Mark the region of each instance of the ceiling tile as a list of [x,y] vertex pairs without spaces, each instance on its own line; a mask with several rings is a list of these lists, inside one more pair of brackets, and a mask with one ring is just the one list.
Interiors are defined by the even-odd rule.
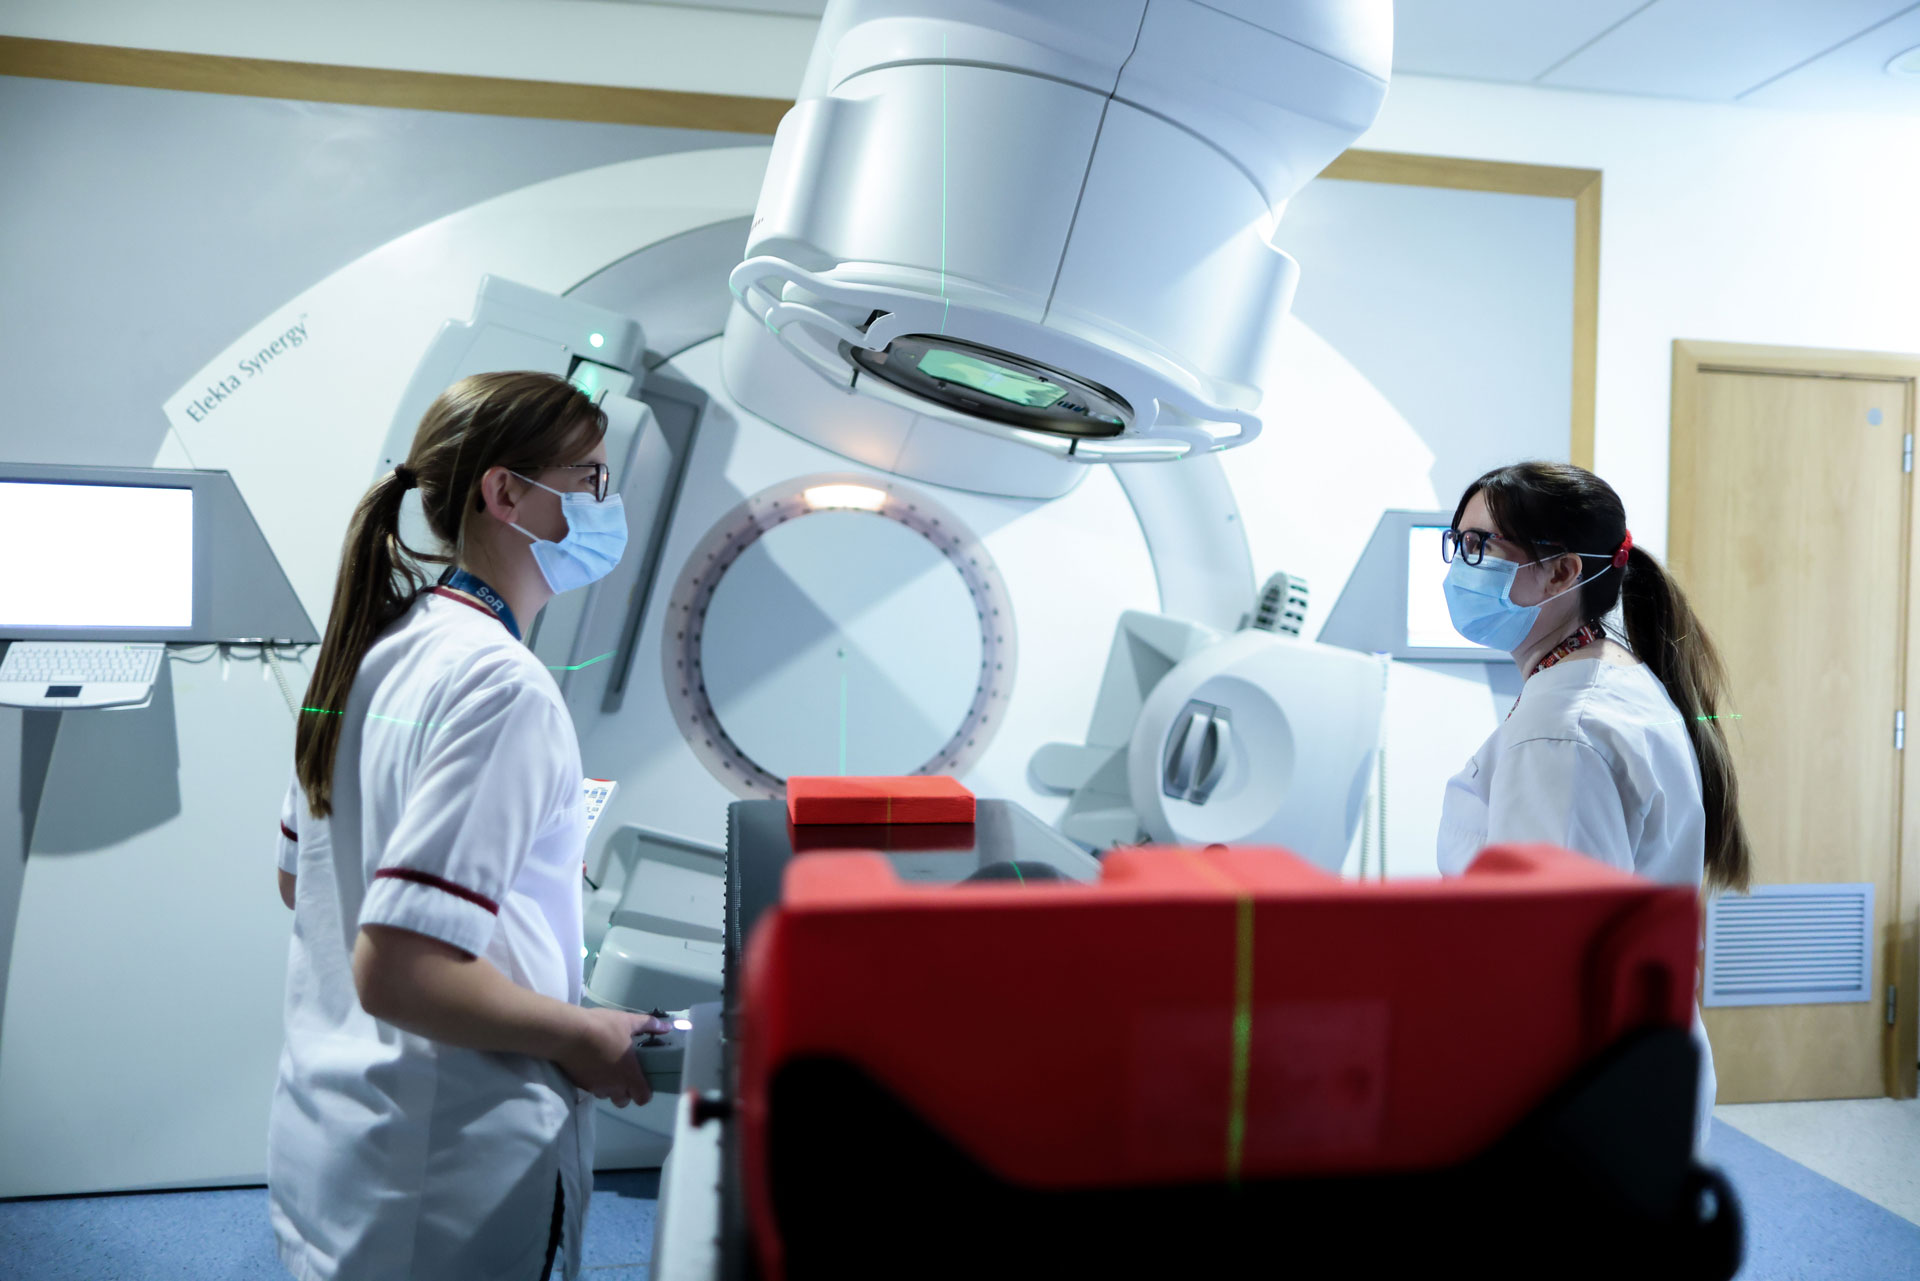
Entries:
[[1645,5],[1646,0],[1397,0],[1395,7],[1395,70],[1409,73],[1516,82],[1528,82],[1578,47]]
[[1725,102],[1909,7],[1913,0],[1659,0],[1542,78],[1541,83],[1561,87]]
[[1789,109],[1920,113],[1920,76],[1888,76],[1884,68],[1895,56],[1920,46],[1920,6],[1908,13],[1740,99],[1744,104]]

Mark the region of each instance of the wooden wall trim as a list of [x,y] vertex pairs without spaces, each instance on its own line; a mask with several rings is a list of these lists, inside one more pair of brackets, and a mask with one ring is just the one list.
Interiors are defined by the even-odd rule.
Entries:
[[1572,406],[1570,461],[1591,471],[1595,466],[1597,394],[1597,353],[1601,234],[1601,204],[1602,182],[1600,173],[1593,170],[1590,182],[1575,196],[1575,244],[1574,248]]
[[1321,176],[1346,180],[1483,191],[1574,200],[1574,231],[1571,410],[1569,460],[1581,467],[1594,468],[1597,383],[1597,354],[1602,174],[1596,170],[1399,153],[1349,150],[1328,166]]
[[787,100],[407,71],[184,53],[0,36],[0,74],[187,91],[396,108],[769,134],[792,104]]
[[[792,102],[778,99],[393,70],[221,56],[0,36],[0,74],[153,88],[371,106],[764,134],[772,134]],[[1572,199],[1575,203],[1572,381],[1569,458],[1589,469],[1594,465],[1600,235],[1601,173],[1595,170],[1354,149],[1336,158],[1322,174],[1335,179]]]
[[1321,176],[1349,180],[1486,191],[1535,196],[1577,199],[1599,180],[1600,171],[1594,170],[1405,153],[1350,150],[1334,160]]

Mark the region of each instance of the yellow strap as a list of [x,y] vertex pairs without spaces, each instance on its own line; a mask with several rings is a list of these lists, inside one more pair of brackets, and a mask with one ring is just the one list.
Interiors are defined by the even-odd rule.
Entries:
[[1250,1071],[1254,945],[1254,902],[1252,894],[1234,881],[1226,872],[1190,850],[1182,848],[1178,851],[1209,880],[1235,894],[1235,952],[1234,1007],[1231,1026],[1231,1059],[1225,1164],[1227,1182],[1238,1187],[1244,1152],[1246,1111]]

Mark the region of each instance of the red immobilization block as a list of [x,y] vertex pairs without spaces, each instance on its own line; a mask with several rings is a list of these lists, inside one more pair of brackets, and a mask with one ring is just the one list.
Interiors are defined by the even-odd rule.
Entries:
[[975,815],[975,796],[950,776],[909,776],[905,777],[793,777],[788,780],[789,817],[795,826],[827,824],[973,823]]

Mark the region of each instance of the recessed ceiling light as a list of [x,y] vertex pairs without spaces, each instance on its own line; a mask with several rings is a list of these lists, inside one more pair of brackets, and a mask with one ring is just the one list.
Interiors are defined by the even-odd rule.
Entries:
[[1916,46],[1893,57],[1886,65],[1885,69],[1888,74],[1898,77],[1907,77],[1920,78],[1920,46]]

